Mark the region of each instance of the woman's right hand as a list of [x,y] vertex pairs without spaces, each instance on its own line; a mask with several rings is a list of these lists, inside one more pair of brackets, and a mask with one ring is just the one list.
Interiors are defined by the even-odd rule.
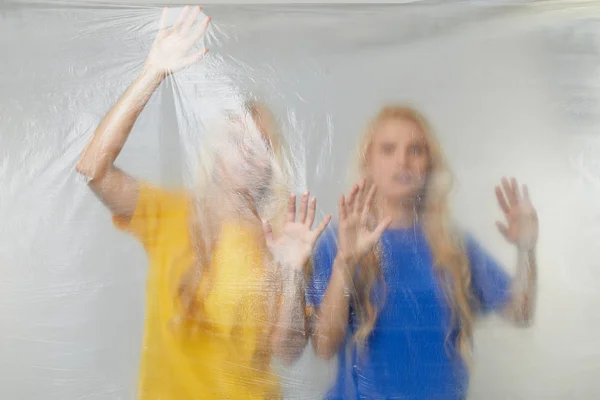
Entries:
[[387,217],[380,222],[374,230],[371,230],[368,225],[369,213],[370,207],[373,201],[376,189],[374,185],[370,188],[369,193],[365,193],[365,187],[366,183],[363,179],[359,185],[354,184],[347,201],[343,195],[341,196],[338,207],[339,216],[338,239],[338,257],[341,257],[346,265],[353,268],[357,266],[359,261],[371,251],[391,221],[391,217]]
[[176,23],[170,28],[166,27],[167,8],[164,8],[161,19],[159,31],[153,43],[145,64],[146,68],[152,72],[164,76],[174,73],[188,67],[201,59],[207,51],[205,48],[198,52],[191,52],[194,46],[205,33],[211,18],[207,16],[205,20],[201,23],[197,23],[197,19],[201,12],[200,6],[195,6],[190,12],[190,7],[186,6],[181,13]]

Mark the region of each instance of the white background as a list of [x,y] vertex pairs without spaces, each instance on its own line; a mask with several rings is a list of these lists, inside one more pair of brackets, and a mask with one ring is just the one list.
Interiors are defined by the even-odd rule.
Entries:
[[[348,187],[347,172],[356,139],[377,108],[386,102],[410,102],[420,107],[431,119],[459,180],[453,205],[457,221],[473,232],[513,272],[514,250],[502,240],[493,223],[500,217],[493,189],[503,175],[514,176],[527,183],[540,216],[541,234],[539,246],[540,284],[538,313],[533,329],[514,329],[497,318],[481,321],[476,332],[476,356],[471,399],[592,399],[600,390],[597,375],[600,365],[600,317],[595,309],[600,299],[600,252],[598,244],[600,194],[598,124],[598,43],[600,12],[589,2],[549,2],[519,6],[513,3],[453,2],[442,5],[415,3],[406,5],[248,6],[207,5],[205,11],[214,18],[208,44],[211,51],[204,65],[177,76],[177,93],[171,82],[162,86],[140,118],[118,162],[134,174],[169,186],[181,183],[189,149],[194,145],[193,116],[209,114],[227,99],[216,98],[212,90],[226,84],[262,93],[283,120],[298,163],[299,191],[307,186],[319,197],[321,213],[334,212],[337,196]],[[41,6],[0,4],[0,189],[0,399],[130,399],[135,397],[143,323],[146,258],[139,244],[111,227],[109,215],[74,173],[75,160],[101,118],[138,72],[161,10],[147,7],[77,7],[43,2]],[[283,372],[288,398],[319,398],[334,371],[308,351],[293,370]]]

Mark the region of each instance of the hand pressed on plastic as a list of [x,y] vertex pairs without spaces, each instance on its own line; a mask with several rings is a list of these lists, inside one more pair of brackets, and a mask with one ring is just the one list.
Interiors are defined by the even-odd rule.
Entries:
[[302,197],[300,204],[300,212],[296,219],[296,199],[295,195],[291,195],[289,200],[287,218],[281,236],[277,238],[273,237],[272,229],[269,223],[265,222],[263,226],[267,245],[269,249],[277,261],[283,265],[292,266],[296,269],[301,270],[307,263],[317,240],[323,232],[331,219],[330,215],[326,216],[316,229],[312,230],[312,225],[315,219],[316,201],[314,197],[309,201],[309,192],[306,192]]
[[539,226],[537,213],[530,199],[527,186],[522,184],[522,194],[520,190],[517,180],[512,178],[510,182],[504,177],[501,182],[502,187],[496,186],[496,195],[500,206],[507,220],[507,225],[500,222],[496,223],[499,230],[507,241],[517,246],[520,250],[527,251],[532,250],[537,243]]
[[201,23],[197,21],[201,11],[200,6],[196,6],[191,9],[186,5],[175,24],[169,28],[166,27],[167,8],[164,8],[161,19],[159,31],[154,41],[146,61],[146,68],[163,76],[177,72],[199,61],[207,51],[206,48],[200,51],[192,52],[193,47],[201,38],[206,31],[208,25],[211,19],[207,16],[205,20]]
[[368,193],[365,193],[365,187],[366,183],[363,179],[359,185],[354,185],[347,201],[342,194],[338,206],[339,216],[338,241],[338,252],[348,266],[355,267],[358,262],[371,251],[374,246],[390,223],[392,218],[387,217],[380,221],[375,229],[371,230],[368,225],[369,210],[377,188],[373,184]]

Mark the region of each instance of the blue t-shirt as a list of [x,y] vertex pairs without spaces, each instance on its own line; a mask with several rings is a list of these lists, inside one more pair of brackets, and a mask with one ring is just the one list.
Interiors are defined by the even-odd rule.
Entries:
[[[338,353],[338,371],[335,383],[325,399],[405,399],[410,400],[439,399],[450,400],[466,398],[468,379],[467,371],[455,346],[456,329],[451,329],[450,321],[451,313],[437,274],[433,266],[431,250],[422,230],[417,226],[409,229],[389,229],[382,235],[382,269],[385,282],[385,297],[375,326],[369,338],[365,349],[358,353],[352,338],[357,327],[357,322],[351,305],[349,327],[346,338]],[[472,290],[479,302],[479,311],[483,313],[501,309],[507,302],[509,297],[510,279],[501,267],[473,238],[466,235],[465,244],[472,271]],[[331,276],[333,262],[337,252],[335,228],[328,228],[321,237],[315,251],[313,273],[307,288],[307,304],[318,308],[323,298]]]

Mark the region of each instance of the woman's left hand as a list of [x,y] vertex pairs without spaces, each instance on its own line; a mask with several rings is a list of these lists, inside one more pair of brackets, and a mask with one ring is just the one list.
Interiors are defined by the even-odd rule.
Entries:
[[513,177],[510,182],[504,177],[501,182],[501,186],[496,186],[496,195],[500,206],[505,216],[507,223],[496,222],[498,229],[507,241],[517,246],[519,250],[526,251],[530,251],[536,246],[538,237],[538,218],[537,213],[530,199],[527,186],[522,184],[522,193],[519,187],[517,180]]
[[331,218],[330,214],[326,216],[316,229],[312,230],[312,225],[315,219],[316,201],[314,197],[309,201],[309,191],[302,196],[300,203],[300,212],[296,217],[296,196],[292,194],[289,199],[287,217],[282,233],[279,238],[274,238],[270,224],[266,221],[263,225],[267,245],[277,262],[283,265],[291,266],[295,269],[302,270],[308,261],[317,240],[325,229]]

